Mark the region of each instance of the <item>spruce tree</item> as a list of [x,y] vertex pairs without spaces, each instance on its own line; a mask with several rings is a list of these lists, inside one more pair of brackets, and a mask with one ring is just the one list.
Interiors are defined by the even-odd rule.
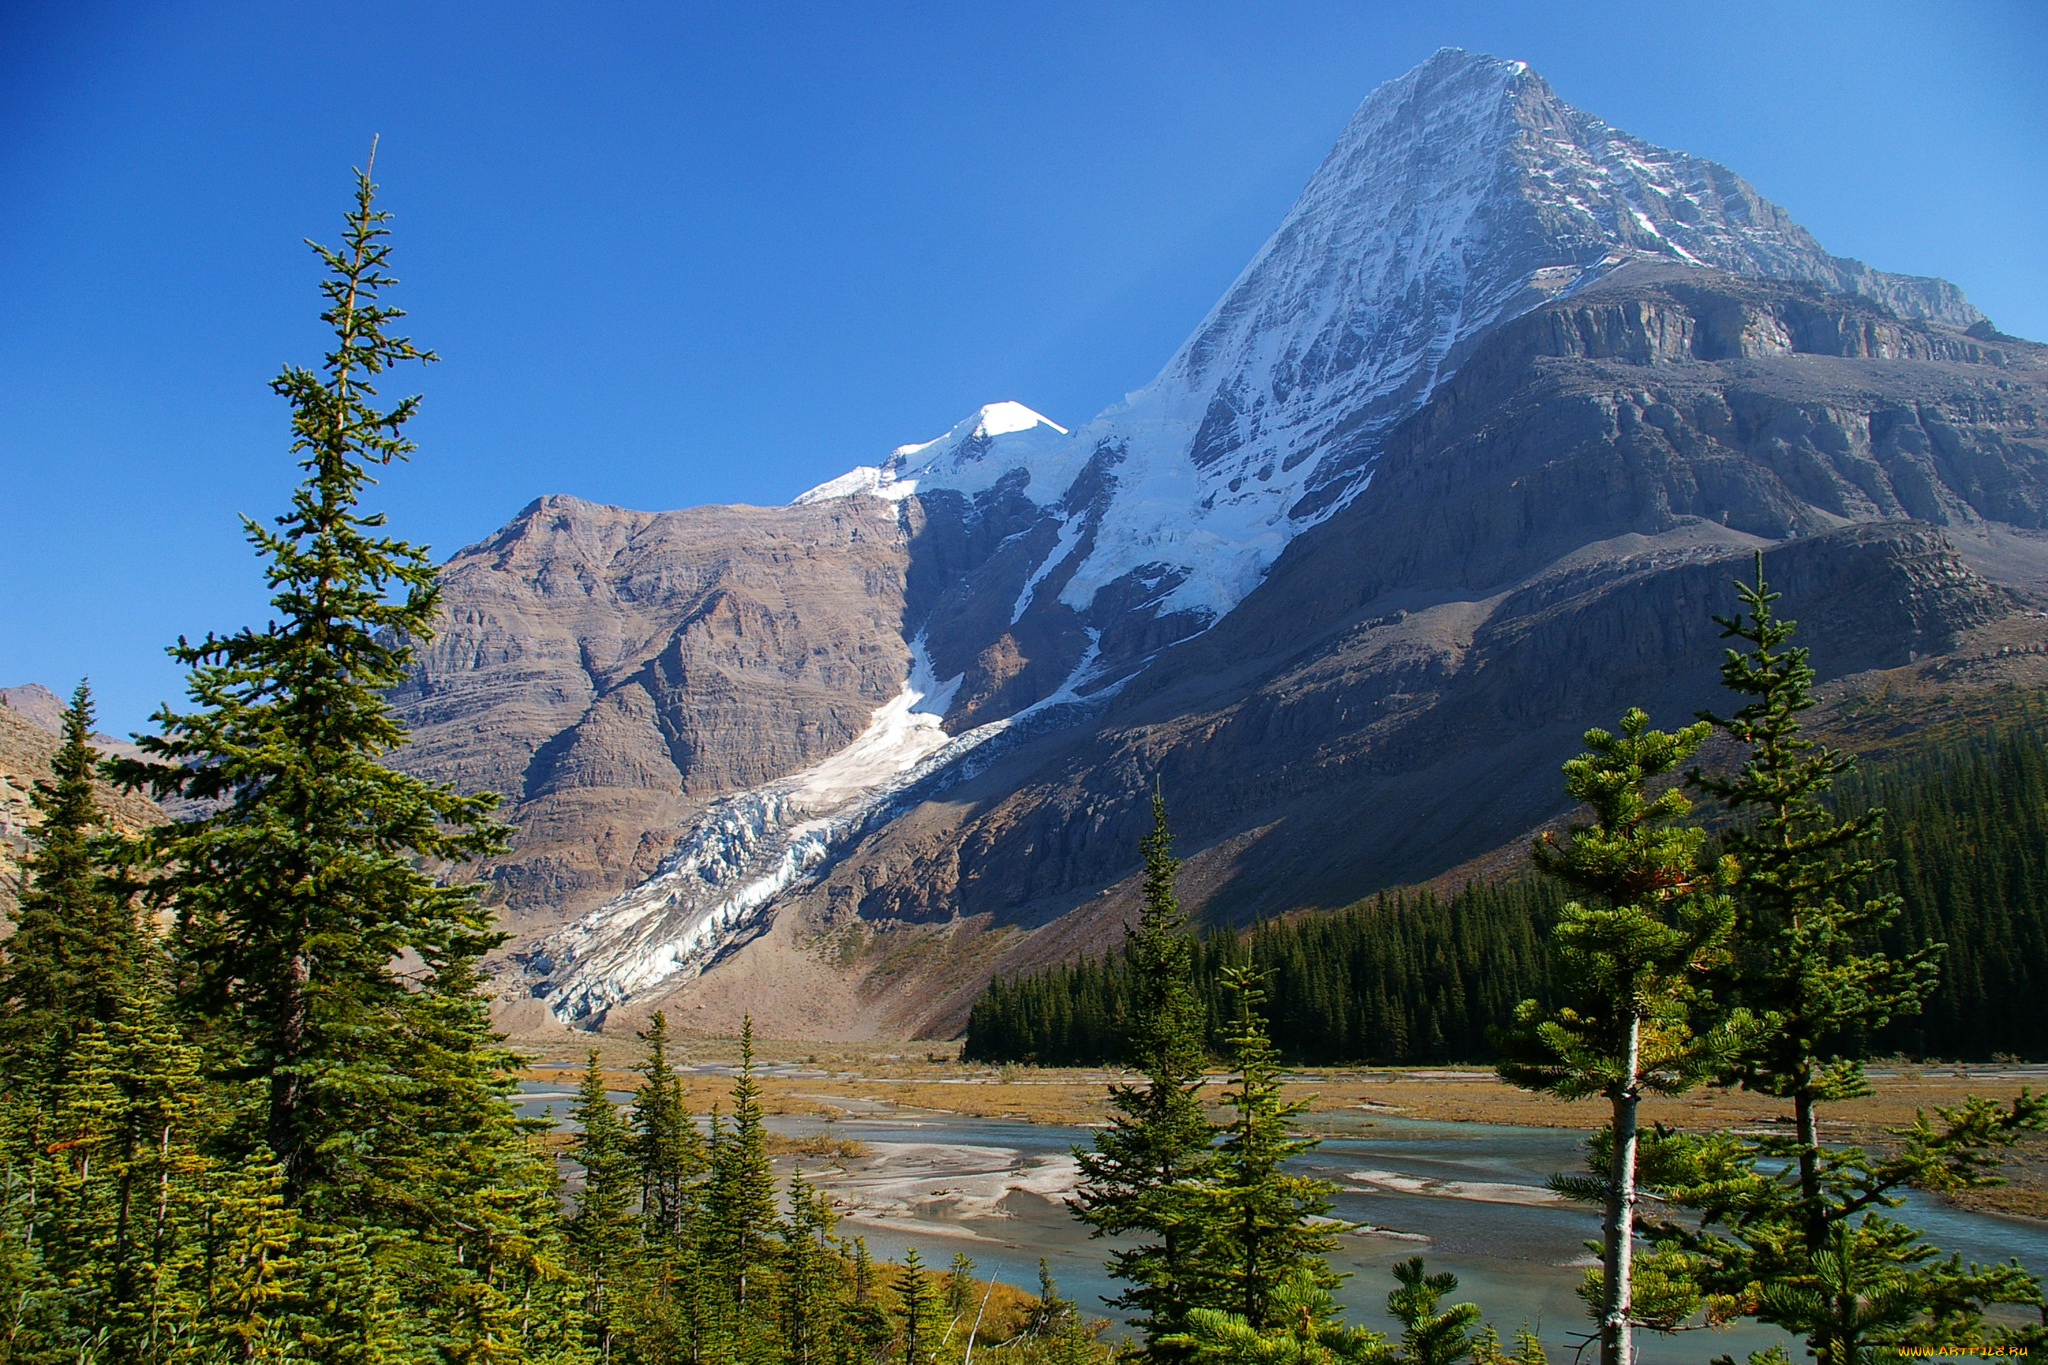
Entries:
[[706,1251],[712,1268],[730,1288],[735,1306],[744,1310],[751,1301],[755,1272],[769,1261],[769,1240],[777,1224],[773,1171],[765,1144],[765,1124],[757,1078],[751,1018],[745,1018],[741,1036],[741,1061],[731,1092],[733,1114],[730,1126],[715,1131],[705,1215]]
[[291,406],[292,449],[305,476],[275,526],[242,523],[262,561],[275,615],[268,625],[176,644],[169,652],[188,667],[189,710],[161,709],[143,761],[114,765],[126,783],[210,804],[209,815],[153,832],[154,890],[172,902],[179,1004],[208,1053],[209,1071],[248,1118],[224,1129],[220,1154],[229,1165],[277,1171],[272,1197],[290,1217],[268,1221],[296,1238],[285,1255],[257,1254],[246,1293],[258,1317],[283,1264],[301,1262],[330,1301],[369,1301],[340,1281],[361,1274],[368,1293],[397,1285],[407,1308],[396,1330],[458,1357],[512,1359],[549,1337],[562,1283],[549,1172],[506,1101],[515,1060],[491,1033],[477,964],[501,940],[471,885],[438,885],[427,869],[460,866],[502,847],[505,830],[488,819],[497,797],[467,795],[393,771],[383,760],[406,739],[384,695],[404,677],[413,647],[433,634],[436,572],[425,550],[384,533],[384,518],[358,508],[374,469],[408,457],[416,397],[381,405],[376,384],[386,369],[434,358],[392,330],[389,230],[366,166],[338,250],[313,245],[328,273],[321,286],[335,340],[318,372],[288,365],[271,386]]
[[942,1305],[916,1249],[906,1249],[904,1261],[896,1276],[895,1282],[901,1325],[899,1333],[902,1365],[934,1365],[939,1356],[938,1345],[941,1335],[938,1328]]
[[1190,1311],[1188,1330],[1175,1336],[1172,1344],[1187,1351],[1197,1365],[1391,1365],[1397,1358],[1381,1333],[1342,1325],[1328,1286],[1312,1273],[1298,1271],[1277,1287],[1271,1301],[1278,1317],[1273,1325],[1264,1329],[1254,1327],[1240,1314],[1207,1307]]
[[1039,1286],[1037,1296],[1028,1307],[1021,1336],[1028,1338],[1036,1348],[1027,1358],[1046,1365],[1088,1365],[1104,1355],[1095,1340],[1096,1333],[1083,1319],[1076,1304],[1060,1293],[1045,1258],[1041,1257],[1039,1263]]
[[1974,1097],[1890,1133],[1886,1151],[1820,1142],[1820,1105],[1869,1093],[1860,1064],[1849,1052],[1858,1037],[1918,1008],[1933,982],[1940,945],[1924,945],[1894,960],[1869,946],[1900,909],[1895,898],[1859,890],[1882,866],[1869,852],[1881,829],[1882,810],[1837,811],[1823,798],[1852,761],[1802,736],[1800,716],[1812,707],[1813,674],[1804,649],[1790,646],[1795,623],[1777,619],[1759,556],[1754,583],[1736,584],[1743,612],[1717,621],[1748,650],[1726,652],[1723,684],[1750,701],[1728,718],[1709,718],[1750,751],[1732,778],[1693,773],[1693,781],[1750,819],[1726,837],[1741,947],[1722,975],[1725,995],[1756,1013],[1760,1029],[1721,1071],[1726,1081],[1792,1101],[1795,1132],[1752,1139],[1729,1135],[1659,1141],[1659,1194],[1690,1218],[1658,1220],[1649,1228],[1660,1250],[1685,1260],[1704,1291],[1805,1337],[1809,1350],[1826,1365],[1847,1365],[1904,1350],[2013,1349],[2048,1343],[2048,1328],[1987,1325],[1986,1312],[1995,1304],[2041,1305],[2041,1283],[2015,1263],[1979,1267],[1942,1254],[1892,1214],[1910,1188],[1952,1194],[1996,1183],[1997,1152],[2048,1123],[2048,1101],[2024,1091],[2006,1106]]
[[566,1227],[568,1247],[582,1279],[588,1332],[601,1360],[610,1360],[619,1341],[625,1285],[639,1242],[635,1205],[637,1178],[630,1149],[630,1136],[606,1090],[598,1050],[592,1047],[571,1116],[577,1131],[566,1152],[583,1170],[583,1189]]
[[864,1238],[856,1236],[845,1249],[849,1260],[847,1296],[841,1317],[843,1328],[838,1339],[834,1365],[875,1365],[896,1334],[887,1313],[883,1311],[877,1292],[876,1271]]
[[173,895],[187,1003],[236,1054],[223,1059],[230,1073],[262,1087],[260,1135],[283,1169],[285,1202],[358,1217],[367,1183],[384,1181],[374,1148],[418,1088],[408,1030],[418,992],[432,992],[500,942],[470,886],[437,886],[420,864],[461,864],[502,848],[503,829],[488,820],[495,795],[466,796],[394,771],[381,761],[406,738],[383,694],[403,680],[414,643],[431,637],[437,601],[434,567],[425,550],[383,533],[384,517],[357,509],[373,468],[407,458],[415,447],[402,433],[420,403],[414,396],[380,408],[375,380],[388,368],[436,358],[388,329],[404,314],[381,301],[391,284],[388,214],[376,208],[369,170],[360,171],[340,250],[313,245],[327,269],[322,317],[336,337],[319,373],[288,365],[271,386],[292,408],[293,449],[306,476],[274,530],[244,517],[245,534],[263,560],[277,617],[266,626],[174,645],[170,654],[187,667],[192,710],[162,709],[141,745],[153,761],[121,765],[126,780],[167,796],[222,803],[212,815],[158,831],[159,888]]
[[958,1330],[973,1300],[975,1262],[963,1252],[955,1252],[945,1279],[945,1310],[952,1325],[949,1332]]
[[1804,647],[1789,647],[1797,622],[1778,619],[1758,553],[1753,583],[1735,583],[1742,610],[1733,617],[1714,617],[1724,636],[1748,647],[1727,649],[1721,671],[1723,686],[1748,701],[1730,716],[1701,715],[1749,751],[1740,770],[1728,778],[1694,770],[1692,782],[1750,820],[1730,830],[1724,844],[1736,870],[1737,938],[1741,945],[1724,993],[1768,1024],[1760,1039],[1732,1067],[1729,1078],[1744,1088],[1792,1101],[1805,1243],[1816,1251],[1826,1241],[1828,1220],[1820,1178],[1819,1105],[1870,1094],[1860,1061],[1847,1053],[1860,1034],[1880,1029],[1896,1015],[1914,1012],[1932,988],[1944,944],[1928,944],[1896,960],[1867,946],[1902,908],[1896,896],[1856,894],[1882,865],[1868,853],[1884,822],[1881,807],[1845,815],[1829,806],[1826,795],[1855,760],[1803,736],[1800,716],[1812,708],[1815,674]]
[[1143,1084],[1110,1087],[1111,1122],[1096,1135],[1092,1150],[1075,1150],[1081,1173],[1073,1208],[1095,1236],[1137,1236],[1136,1244],[1111,1252],[1110,1273],[1128,1286],[1113,1302],[1133,1312],[1132,1320],[1154,1353],[1171,1359],[1183,1353],[1161,1340],[1185,1327],[1187,1309],[1198,1305],[1196,1276],[1201,1210],[1195,1190],[1210,1170],[1214,1132],[1199,1098],[1206,1055],[1202,1009],[1192,979],[1194,946],[1173,888],[1177,866],[1163,796],[1154,794],[1152,830],[1141,845],[1146,864],[1139,923],[1127,931],[1125,944],[1130,982],[1124,1025],[1124,1055],[1146,1078]]
[[218,1123],[201,1076],[199,1056],[165,1012],[154,981],[139,971],[121,997],[112,1022],[92,1022],[75,1041],[65,1076],[53,1092],[48,1134],[53,1160],[42,1241],[46,1263],[71,1287],[69,1309],[75,1322],[94,1324],[115,1358],[149,1360],[162,1352],[197,1310],[199,1247],[193,1235],[207,1162],[202,1152]]
[[1701,983],[1726,956],[1734,910],[1698,864],[1704,831],[1679,822],[1691,805],[1675,787],[1653,796],[1647,784],[1687,762],[1710,732],[1704,722],[1673,734],[1649,729],[1646,713],[1631,708],[1615,734],[1594,728],[1584,735],[1588,751],[1564,765],[1568,793],[1592,809],[1594,821],[1573,825],[1562,849],[1546,836],[1535,845],[1537,865],[1588,899],[1566,905],[1555,932],[1559,987],[1566,1003],[1549,1012],[1530,1000],[1519,1013],[1517,1030],[1502,1037],[1501,1076],[1520,1086],[1569,1098],[1602,1096],[1610,1103],[1610,1121],[1597,1152],[1602,1168],[1590,1182],[1564,1181],[1559,1187],[1604,1208],[1596,1312],[1602,1365],[1624,1365],[1633,1360],[1633,1329],[1644,1319],[1634,1293],[1634,1245],[1637,1234],[1639,1105],[1644,1094],[1677,1094],[1711,1077],[1753,1036],[1752,1020],[1738,1011],[1713,1020]]
[[1320,1139],[1301,1135],[1291,1122],[1309,1107],[1310,1100],[1284,1100],[1282,1079],[1260,1010],[1264,995],[1258,976],[1248,968],[1232,968],[1225,977],[1239,1004],[1229,1037],[1229,1062],[1239,1075],[1223,1099],[1228,1111],[1211,1171],[1200,1190],[1202,1204],[1199,1284],[1202,1303],[1236,1314],[1254,1331],[1267,1331],[1281,1320],[1277,1297],[1283,1286],[1302,1275],[1327,1288],[1338,1281],[1324,1260],[1336,1244],[1334,1233],[1346,1226],[1327,1219],[1335,1188],[1328,1181],[1287,1173],[1285,1163],[1320,1144]]
[[62,743],[52,760],[50,778],[36,781],[29,797],[39,820],[31,832],[31,849],[22,862],[22,884],[13,932],[0,942],[0,1094],[12,1095],[14,1103],[35,1104],[61,1076],[67,1055],[81,1032],[93,1024],[111,1024],[130,993],[127,978],[137,964],[137,923],[132,900],[110,872],[107,821],[92,787],[99,756],[91,741],[93,708],[88,686],[81,681],[62,717]]
[[789,1211],[781,1234],[780,1310],[784,1358],[792,1365],[821,1365],[831,1357],[831,1350],[839,1329],[839,1270],[830,1245],[834,1218],[828,1199],[798,1173],[793,1174],[788,1185]]
[[632,1148],[640,1181],[640,1205],[649,1243],[669,1247],[688,1238],[700,1203],[705,1161],[701,1136],[685,1104],[681,1084],[670,1058],[670,1042],[666,1014],[657,1010],[646,1029],[637,1035],[647,1047],[637,1070],[642,1078],[632,1104]]

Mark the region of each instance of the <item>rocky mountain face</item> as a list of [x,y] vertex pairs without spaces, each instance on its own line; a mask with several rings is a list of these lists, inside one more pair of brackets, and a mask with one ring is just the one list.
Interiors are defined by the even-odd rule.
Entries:
[[1007,402],[777,507],[641,513],[546,497],[446,568],[447,623],[397,698],[416,736],[403,761],[420,772],[507,794],[519,848],[485,869],[522,939],[502,987],[581,1024],[667,1005],[722,1025],[749,1009],[774,1032],[946,1032],[986,973],[1104,942],[1121,922],[1148,792],[1162,784],[1192,859],[1187,882],[1213,918],[1343,902],[1378,886],[1430,877],[1557,814],[1557,766],[1585,727],[1640,701],[1672,721],[1711,701],[1727,580],[1759,550],[1828,677],[1900,667],[2027,624],[2048,580],[2048,349],[1997,333],[1952,286],[1837,259],[1725,167],[1644,144],[1566,105],[1525,66],[1447,50],[1368,97],[1273,238],[1152,383],[1077,430]]

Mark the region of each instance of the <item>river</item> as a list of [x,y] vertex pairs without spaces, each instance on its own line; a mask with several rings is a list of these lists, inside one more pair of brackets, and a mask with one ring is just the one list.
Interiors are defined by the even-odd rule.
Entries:
[[[1452,1270],[1461,1282],[1451,1301],[1477,1301],[1505,1337],[1526,1321],[1560,1360],[1569,1361],[1586,1319],[1574,1292],[1598,1229],[1594,1211],[1555,1200],[1543,1186],[1548,1174],[1581,1166],[1583,1135],[1571,1130],[1318,1114],[1330,1137],[1300,1160],[1299,1169],[1337,1184],[1335,1215],[1364,1228],[1342,1236],[1332,1267],[1348,1276],[1336,1294],[1355,1323],[1393,1331],[1384,1309],[1393,1263],[1421,1253],[1432,1271]],[[852,1115],[826,1124],[814,1118],[771,1116],[771,1130],[797,1138],[822,1132],[863,1143],[867,1155],[840,1163],[780,1160],[784,1172],[799,1164],[844,1210],[839,1233],[862,1236],[879,1258],[896,1259],[913,1245],[934,1268],[965,1251],[985,1274],[1031,1289],[1043,1256],[1064,1292],[1086,1311],[1117,1319],[1104,1300],[1118,1288],[1103,1272],[1107,1243],[1091,1239],[1063,1206],[1076,1174],[1071,1150],[1092,1140],[1088,1129],[907,1111],[848,1097]],[[1902,1213],[1937,1245],[1979,1262],[2016,1258],[2033,1273],[2048,1276],[2048,1225],[1962,1211],[1916,1197]],[[1640,1338],[1643,1365],[1697,1365],[1725,1352],[1738,1359],[1781,1338],[1776,1332],[1750,1325],[1716,1331]],[[522,1109],[563,1111],[570,1097],[560,1086],[524,1086]]]

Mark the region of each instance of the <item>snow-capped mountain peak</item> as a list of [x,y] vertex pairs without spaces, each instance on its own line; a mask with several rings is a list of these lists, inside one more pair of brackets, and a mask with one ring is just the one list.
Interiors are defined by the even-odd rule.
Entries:
[[[1070,432],[1022,403],[1003,401],[984,405],[938,439],[897,447],[881,465],[861,466],[799,495],[792,503],[802,505],[861,493],[896,500],[914,493],[922,480],[965,491],[985,487],[1013,467],[1033,467],[1041,462],[1033,458],[1059,447]],[[985,482],[976,477],[976,472],[990,474]]]
[[[1059,545],[1079,556],[1057,600],[1086,618],[1102,593],[1142,575],[1166,589],[1141,595],[1154,616],[1185,613],[1190,630],[1215,621],[1246,594],[1292,537],[1357,496],[1369,483],[1380,440],[1457,368],[1474,339],[1497,324],[1642,256],[1867,294],[1903,313],[1967,325],[1981,316],[1946,282],[1889,275],[1829,254],[1802,228],[1725,166],[1646,143],[1564,103],[1527,64],[1446,48],[1366,97],[1271,238],[1152,382],[1071,434],[1016,402],[985,406],[945,435],[804,493],[799,503],[864,492],[894,498],[946,488],[972,496],[1019,472],[1029,498],[1069,520],[1086,517],[1092,536],[1073,526]],[[1085,470],[1105,471],[1114,491],[1079,508],[1069,494]]]
[[[1566,104],[1527,65],[1445,48],[1363,101],[1272,236],[1152,381],[1073,432],[1015,401],[988,404],[933,441],[906,446],[800,495],[799,505],[865,495],[895,501],[906,566],[894,621],[847,632],[864,656],[882,657],[875,635],[900,620],[907,664],[897,697],[870,708],[864,729],[834,753],[745,790],[727,789],[694,815],[656,876],[542,943],[531,961],[557,1011],[580,1018],[710,963],[862,838],[1042,726],[1066,727],[1173,645],[1212,626],[1247,596],[1294,537],[1368,492],[1388,431],[1418,410],[1497,325],[1641,258],[1864,295],[1900,313],[1966,326],[1982,319],[1951,284],[1882,273],[1827,253],[1802,227],[1722,165],[1648,144]],[[766,637],[783,618],[762,607]],[[849,524],[887,509],[854,508]]]

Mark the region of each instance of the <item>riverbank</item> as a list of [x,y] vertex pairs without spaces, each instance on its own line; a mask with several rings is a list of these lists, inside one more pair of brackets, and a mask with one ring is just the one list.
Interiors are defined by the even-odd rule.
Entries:
[[[991,1067],[958,1061],[956,1043],[883,1045],[762,1042],[756,1052],[764,1105],[770,1113],[824,1120],[922,1113],[1082,1127],[1107,1121],[1107,1086],[1139,1080],[1134,1073],[1092,1068]],[[1606,1106],[1599,1100],[1568,1102],[1515,1089],[1481,1067],[1303,1069],[1289,1076],[1289,1090],[1317,1097],[1305,1126],[1330,1134],[1350,1132],[1373,1117],[1590,1131],[1606,1122]],[[1888,1129],[1909,1125],[1916,1112],[1959,1103],[1970,1094],[2006,1098],[2023,1088],[2048,1089],[2048,1065],[1871,1064],[1872,1096],[1827,1107],[1822,1135],[1832,1141],[1882,1145]],[[1790,1126],[1790,1104],[1740,1091],[1709,1089],[1673,1099],[1653,1098],[1644,1103],[1644,1120],[1690,1131],[1774,1131]],[[632,1090],[639,1043],[631,1037],[584,1036],[535,1040],[528,1080],[566,1086],[594,1045],[612,1090]],[[2048,1220],[2048,1140],[2026,1143],[2003,1172],[2012,1183],[1962,1200],[1969,1209]],[[689,1104],[700,1113],[725,1097],[738,1056],[737,1039],[684,1033],[677,1053]],[[1219,1072],[1209,1084],[1218,1101],[1228,1077]]]

